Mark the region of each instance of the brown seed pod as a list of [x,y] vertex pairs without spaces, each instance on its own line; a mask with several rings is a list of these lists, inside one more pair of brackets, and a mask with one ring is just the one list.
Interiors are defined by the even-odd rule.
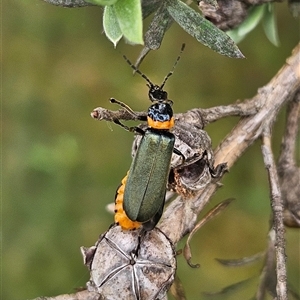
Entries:
[[81,247],[82,252],[85,264],[89,267],[91,277],[87,285],[88,290],[92,292],[98,292],[103,299],[112,300],[123,299],[134,300],[141,299],[139,300],[163,299],[174,280],[176,265],[175,251],[171,242],[163,232],[157,228],[147,232],[138,229],[133,231],[128,231],[122,230],[120,226],[113,225],[105,234],[101,235],[96,245],[90,248]]

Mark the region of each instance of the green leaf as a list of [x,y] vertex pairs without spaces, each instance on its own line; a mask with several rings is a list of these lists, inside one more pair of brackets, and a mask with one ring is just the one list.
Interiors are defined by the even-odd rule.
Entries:
[[142,9],[143,19],[147,18],[147,17],[158,9],[163,3],[161,0],[142,0]]
[[239,27],[235,28],[226,32],[227,35],[237,44],[241,42],[244,38],[246,35],[241,36],[241,34],[240,36],[238,32],[238,28]]
[[206,46],[219,53],[230,57],[237,58],[245,58],[239,49],[226,33],[225,33],[219,29],[210,22],[203,17],[184,3],[179,0],[167,0],[167,9],[169,13],[178,24],[187,32],[194,37],[200,42]]
[[264,15],[265,5],[259,5],[261,6],[256,6],[250,9],[248,17],[242,23],[238,28],[238,35],[243,37],[254,29],[258,24]]
[[173,21],[172,17],[169,14],[166,8],[165,2],[163,2],[156,12],[145,34],[145,46],[151,50],[155,50],[159,48],[162,42],[163,37],[167,29],[169,28]]
[[104,31],[108,39],[113,43],[115,47],[122,36],[122,31],[121,31],[115,11],[114,6],[107,6],[104,8],[103,21],[103,25]]
[[108,5],[112,5],[116,3],[119,0],[85,0],[85,1],[90,3],[92,4],[104,6]]
[[275,14],[274,5],[273,3],[267,3],[263,20],[263,25],[264,31],[266,35],[270,42],[276,46],[279,46],[280,43],[279,40],[277,27]]
[[142,25],[143,27],[142,19],[141,0],[121,0],[114,4],[115,13],[117,17],[119,25],[123,35],[130,43],[135,44],[143,44],[143,38]]

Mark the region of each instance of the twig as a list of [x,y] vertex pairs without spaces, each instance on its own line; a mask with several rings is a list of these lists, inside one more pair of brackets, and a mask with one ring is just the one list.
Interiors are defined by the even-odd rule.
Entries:
[[300,178],[300,169],[297,165],[295,156],[296,150],[296,144],[299,124],[300,116],[300,90],[298,90],[295,95],[293,100],[288,104],[287,113],[286,129],[284,135],[281,147],[281,152],[279,157],[277,169],[278,171],[279,180],[281,187],[282,197],[284,204],[284,225],[291,227],[300,227],[300,184],[299,186]]
[[297,136],[299,124],[300,112],[300,89],[295,94],[293,100],[289,102],[287,110],[287,121],[286,128],[284,136],[281,147],[281,153],[278,160],[278,164],[280,167],[280,171],[285,171],[283,170],[290,167],[296,165],[295,158],[295,152]]
[[259,282],[259,285],[256,294],[256,300],[264,300],[265,298],[266,291],[270,292],[273,298],[277,297],[276,296],[276,284],[275,263],[275,232],[273,228],[269,231],[268,240],[268,247],[266,252],[265,259],[264,267],[261,274]]
[[102,300],[102,298],[99,298],[99,294],[94,292],[90,292],[86,290],[82,290],[84,291],[79,291],[75,293],[69,294],[65,294],[54,297],[39,297],[32,300]]
[[[236,104],[233,104],[225,106],[220,106],[204,109],[199,108],[190,110],[185,113],[179,113],[175,114],[175,121],[178,122],[188,123],[189,125],[193,125],[201,129],[202,129],[208,124],[229,116],[248,116],[253,115],[258,112],[261,101],[254,101],[257,99],[251,99],[251,100]],[[138,112],[134,111],[135,115],[129,113],[127,110],[121,109],[114,111],[101,107],[97,107],[91,112],[91,116],[96,119],[100,121],[104,120],[112,122],[115,119],[128,121],[130,120],[137,121],[148,116],[146,112]]]
[[274,158],[271,147],[271,130],[267,123],[263,131],[262,140],[262,150],[264,162],[268,173],[271,195],[271,203],[273,214],[273,226],[275,233],[275,245],[276,265],[277,287],[276,285],[277,297],[278,300],[287,300],[287,285],[286,266],[285,243],[285,230],[283,222],[283,202],[281,196],[281,192]]

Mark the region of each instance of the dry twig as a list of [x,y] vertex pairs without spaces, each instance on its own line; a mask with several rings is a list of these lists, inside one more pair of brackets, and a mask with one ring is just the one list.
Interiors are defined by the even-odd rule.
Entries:
[[283,202],[281,196],[281,192],[274,158],[271,147],[271,129],[267,123],[263,132],[262,141],[263,142],[262,149],[263,157],[266,168],[268,172],[269,182],[270,185],[271,203],[273,215],[273,227],[275,235],[275,246],[276,266],[277,284],[276,288],[278,300],[287,300],[287,284],[285,246],[285,230],[283,222]]

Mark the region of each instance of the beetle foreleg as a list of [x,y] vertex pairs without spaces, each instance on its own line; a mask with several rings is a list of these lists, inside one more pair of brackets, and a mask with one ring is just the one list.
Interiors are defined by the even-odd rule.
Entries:
[[135,119],[143,121],[146,121],[147,119],[146,117],[137,115],[128,105],[114,98],[110,98],[110,102],[113,103],[117,104],[121,106],[123,108],[129,113],[133,116],[134,116]]
[[185,157],[178,149],[174,148],[173,151],[174,153],[180,156],[181,156],[182,160],[182,163],[180,164],[184,164],[184,163],[186,159]]
[[135,126],[131,127],[129,127],[121,123],[118,119],[114,118],[113,121],[116,124],[120,126],[124,129],[130,132],[134,132],[140,134],[140,135],[144,135],[145,133],[145,131],[140,128]]

